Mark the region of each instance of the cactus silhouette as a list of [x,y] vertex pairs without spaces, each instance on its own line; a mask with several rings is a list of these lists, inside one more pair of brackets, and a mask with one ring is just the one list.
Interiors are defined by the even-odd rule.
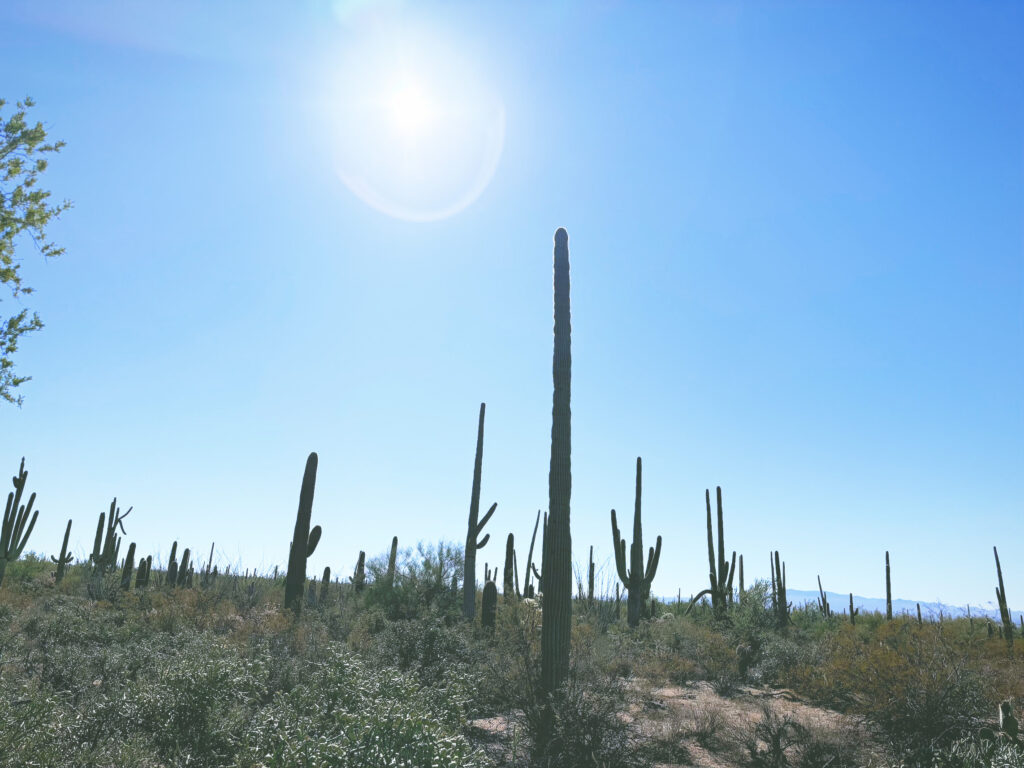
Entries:
[[486,404],[481,402],[479,415],[470,510],[467,529],[467,537],[464,556],[463,616],[469,621],[475,617],[476,583],[475,575],[477,550],[482,549],[489,541],[489,533],[480,539],[481,532],[495,511],[497,504],[492,505],[482,520],[478,521],[481,484],[485,412]]
[[128,591],[131,586],[131,581],[134,568],[134,564],[136,548],[135,542],[131,542],[129,546],[122,570],[120,587],[124,591]]
[[298,611],[301,607],[306,581],[306,566],[308,557],[313,554],[322,534],[322,528],[318,525],[310,529],[312,506],[314,496],[318,458],[316,452],[311,452],[307,458],[300,493],[299,503],[290,551],[286,580],[284,606]]
[[493,631],[495,626],[497,606],[497,588],[494,580],[487,580],[484,586],[482,595],[481,618],[481,624],[483,627]]
[[1002,625],[1002,633],[1005,639],[1009,653],[1012,653],[1013,645],[1013,641],[1014,627],[1008,606],[1003,578],[997,549],[994,545],[993,550],[997,569],[998,585],[996,588],[997,604],[999,608]]
[[73,556],[67,553],[69,537],[72,524],[72,520],[69,519],[64,536],[60,555],[56,558],[51,555],[51,560],[56,564],[57,568],[54,575],[56,585],[61,582],[65,574],[65,567],[73,561]]
[[628,592],[627,605],[627,620],[630,627],[637,627],[644,604],[659,563],[662,544],[662,536],[657,536],[656,547],[649,548],[646,568],[644,568],[641,511],[642,481],[642,460],[638,456],[636,464],[636,478],[635,507],[633,525],[633,541],[629,549],[629,557],[627,569],[626,541],[620,537],[615,510],[611,510],[611,520],[614,551],[618,575]]
[[517,591],[515,575],[514,573],[515,567],[514,535],[509,532],[506,543],[506,552],[503,573],[503,593],[505,602],[510,602],[515,600]]
[[0,584],[2,584],[7,564],[19,558],[31,534],[38,517],[38,510],[32,512],[36,494],[32,492],[26,505],[22,505],[21,501],[27,480],[28,474],[24,467],[24,461],[22,457],[18,475],[12,478],[15,491],[9,493],[2,525],[0,529]]
[[388,588],[393,587],[395,578],[397,554],[398,548],[398,537],[394,535],[391,545],[385,578],[385,583]]
[[891,577],[889,551],[886,551],[885,555],[886,597],[886,619],[890,621],[893,619],[892,605]]
[[356,591],[362,591],[365,585],[365,551],[360,551],[352,579],[352,583]]
[[[552,412],[551,455],[549,475],[549,517],[545,532],[542,568],[544,595],[542,606],[541,656],[541,690],[552,696],[568,677],[569,667],[572,603],[571,531],[570,522],[571,476],[571,325],[568,235],[564,227],[556,230],[553,260],[554,292],[553,405]],[[540,735],[540,744],[545,747],[551,735],[548,725]]]
[[721,487],[716,487],[717,505],[718,554],[716,559],[713,537],[710,492],[706,489],[707,527],[707,538],[710,588],[700,591],[694,599],[699,600],[705,595],[710,595],[712,602],[714,616],[718,619],[724,618],[732,598],[732,587],[736,561],[736,551],[732,553],[731,563],[725,559],[723,509]]

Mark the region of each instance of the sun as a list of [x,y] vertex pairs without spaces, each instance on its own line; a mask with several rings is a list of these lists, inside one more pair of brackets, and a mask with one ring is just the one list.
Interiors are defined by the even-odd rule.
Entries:
[[387,106],[392,127],[396,134],[405,139],[412,140],[425,136],[437,121],[438,115],[437,106],[430,96],[420,84],[414,82],[399,85],[387,99]]
[[394,33],[379,29],[373,34],[368,33],[323,68],[330,73],[322,99],[322,123],[328,128],[334,167],[341,181],[362,201],[393,217],[414,221],[431,221],[453,216],[476,201],[494,178],[504,146],[506,117],[503,101],[488,82],[481,62],[471,60],[454,40],[435,34]]

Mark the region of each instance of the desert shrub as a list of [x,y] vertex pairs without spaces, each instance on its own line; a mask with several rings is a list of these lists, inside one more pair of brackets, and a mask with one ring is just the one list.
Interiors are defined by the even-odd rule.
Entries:
[[946,747],[937,749],[925,762],[910,763],[905,761],[899,764],[899,768],[916,768],[921,765],[930,768],[1024,768],[1024,747],[1012,744],[1005,740],[997,738],[993,740],[970,736],[956,741]]
[[895,751],[910,758],[930,754],[935,748],[969,732],[992,706],[989,682],[973,670],[963,649],[957,648],[944,635],[940,625],[897,621],[879,626],[873,638],[867,641],[850,627],[835,633],[826,652],[826,659],[815,667],[797,670],[803,674],[802,686],[805,691],[826,691],[831,698],[841,695],[867,716]]
[[381,608],[389,619],[405,619],[418,618],[426,612],[431,614],[446,613],[458,614],[461,604],[459,593],[451,590],[452,579],[462,584],[464,562],[463,547],[441,541],[436,545],[418,544],[416,548],[402,550],[398,553],[394,583],[389,587],[384,583],[389,553],[382,554],[369,560],[366,564],[368,580],[373,588],[366,589],[365,598],[366,606]]
[[788,755],[790,747],[800,743],[805,732],[803,726],[788,715],[780,714],[767,703],[762,706],[760,719],[755,724],[747,740],[747,747],[750,763],[753,768],[782,768],[789,765]]
[[465,713],[459,701],[420,687],[411,678],[394,670],[372,668],[335,645],[315,666],[308,680],[287,693],[278,695],[257,713],[243,734],[235,765],[262,765],[268,768],[301,765],[328,765],[339,768],[442,765],[469,768],[486,765],[485,759],[460,733]]
[[477,653],[477,648],[468,636],[471,628],[460,622],[446,621],[442,618],[430,618],[393,621],[384,623],[373,639],[372,649],[367,655],[375,665],[393,667],[403,672],[408,672],[423,685],[436,685],[453,670],[467,671]]
[[[604,678],[595,678],[576,670],[566,685],[548,702],[539,699],[531,703],[523,713],[524,725],[533,747],[531,765],[541,768],[642,768],[651,764],[632,727],[619,716],[626,708],[626,695],[622,686]],[[551,735],[546,744],[541,737],[542,732]]]

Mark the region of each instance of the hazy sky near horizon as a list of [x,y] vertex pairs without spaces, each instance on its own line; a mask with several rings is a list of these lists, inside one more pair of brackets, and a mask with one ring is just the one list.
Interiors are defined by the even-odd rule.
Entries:
[[2,407],[0,470],[12,474],[24,454],[41,514],[28,549],[54,553],[70,516],[73,551],[82,558],[112,497],[135,509],[125,526],[141,552],[166,557],[172,541],[245,568],[286,563],[304,460],[311,449],[321,457],[313,518],[325,531],[309,568],[349,576],[360,549],[381,554],[391,539],[464,542],[479,403],[487,402],[482,504],[499,503],[478,565],[501,563],[509,530],[523,558],[537,509],[546,508],[551,419],[552,235],[567,227],[572,271],[573,557],[584,562],[589,545],[611,585],[610,508],[629,530],[636,456],[644,457],[644,543],[664,537],[656,594],[695,593],[707,583],[704,488],[724,488],[727,548],[744,554],[747,580],[768,577],[768,550],[780,549],[791,586],[882,596],[885,550],[892,555],[894,596],[957,603],[991,601],[996,579],[991,547],[998,544],[1011,605],[1024,606],[1024,51],[1024,7],[1013,3],[338,3],[58,2],[15,0],[0,5],[0,99],[35,98],[32,115],[66,143],[42,183],[74,205],[50,231],[67,255],[47,263],[24,246],[23,273],[46,329],[24,339],[17,356],[25,407]]

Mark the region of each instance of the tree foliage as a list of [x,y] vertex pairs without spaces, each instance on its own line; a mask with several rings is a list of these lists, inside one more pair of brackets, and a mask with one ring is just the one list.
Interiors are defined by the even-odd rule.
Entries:
[[[16,256],[16,246],[29,240],[45,258],[60,256],[65,251],[47,239],[46,230],[48,224],[72,205],[68,200],[55,205],[49,202],[50,193],[37,185],[39,175],[46,170],[48,163],[47,154],[58,152],[65,142],[48,142],[45,128],[39,121],[32,125],[26,120],[27,110],[35,104],[30,98],[16,103],[15,112],[6,118],[3,109],[7,103],[0,98],[0,282],[10,287],[14,301],[20,306],[21,295],[32,293],[32,289],[23,284],[19,271],[20,263]],[[43,325],[37,314],[23,307],[8,317],[0,316],[0,397],[19,406],[22,400],[13,390],[31,378],[15,374],[13,357],[22,334],[40,329]]]

